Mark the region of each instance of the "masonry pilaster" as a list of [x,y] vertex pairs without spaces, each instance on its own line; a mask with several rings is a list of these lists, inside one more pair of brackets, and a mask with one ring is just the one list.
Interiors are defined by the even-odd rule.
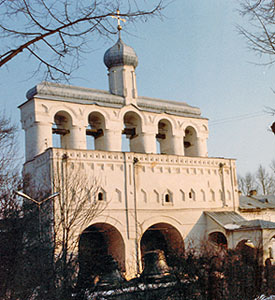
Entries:
[[47,148],[52,147],[52,124],[49,122],[33,122],[29,127],[25,129],[26,134],[25,135],[25,145],[26,161],[33,159],[35,156],[39,154],[44,152]]
[[121,130],[118,130],[106,129],[104,134],[104,141],[105,149],[102,150],[111,151],[121,151],[121,142],[122,144],[121,137]]
[[197,156],[202,157],[206,157],[208,156],[207,147],[207,139],[202,137],[198,137],[197,140]]
[[183,141],[183,136],[175,135],[171,137],[172,147],[172,154],[177,155],[182,155],[184,154]]
[[156,153],[156,134],[154,133],[143,133],[142,136],[144,148],[144,153]]
[[68,145],[69,149],[86,149],[86,133],[85,129],[87,129],[82,125],[73,125],[70,129],[70,138],[68,142]]

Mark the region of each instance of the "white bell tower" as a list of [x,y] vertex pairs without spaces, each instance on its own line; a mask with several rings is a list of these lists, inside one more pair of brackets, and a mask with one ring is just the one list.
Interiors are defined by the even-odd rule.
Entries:
[[109,83],[109,89],[110,93],[124,97],[126,105],[131,104],[136,104],[137,94],[136,78],[135,69],[138,64],[138,59],[134,49],[127,45],[122,41],[120,32],[122,28],[119,21],[126,21],[119,17],[119,11],[117,11],[117,15],[112,17],[118,18],[118,24],[119,36],[118,40],[115,45],[107,50],[104,56],[104,62],[108,69]]

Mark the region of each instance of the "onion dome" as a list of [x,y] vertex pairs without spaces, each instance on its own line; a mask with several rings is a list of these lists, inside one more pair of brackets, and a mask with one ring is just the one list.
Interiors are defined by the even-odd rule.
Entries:
[[126,65],[132,66],[135,68],[138,64],[138,58],[134,50],[134,49],[127,45],[119,38],[115,45],[108,49],[105,53],[104,58],[104,62],[108,69],[113,68],[111,67]]

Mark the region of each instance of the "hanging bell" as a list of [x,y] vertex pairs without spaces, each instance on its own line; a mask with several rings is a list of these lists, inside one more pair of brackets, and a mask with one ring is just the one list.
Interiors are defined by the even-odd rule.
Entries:
[[144,260],[144,269],[141,275],[141,277],[145,279],[146,280],[151,279],[154,281],[158,281],[162,279],[166,279],[166,277],[171,275],[170,271],[165,258],[164,251],[160,250],[155,250],[153,251],[149,251],[145,253]]
[[125,284],[125,279],[123,278],[121,273],[119,270],[117,262],[109,255],[107,255],[104,260],[105,272],[104,272],[98,276],[98,282],[96,283],[96,287],[98,290],[105,289],[110,289],[114,288],[121,287],[124,282]]

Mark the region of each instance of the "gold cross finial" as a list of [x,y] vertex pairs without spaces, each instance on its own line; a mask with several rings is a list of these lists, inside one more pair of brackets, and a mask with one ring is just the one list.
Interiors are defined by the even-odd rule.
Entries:
[[120,17],[120,13],[119,9],[117,9],[116,14],[117,15],[112,15],[112,19],[113,18],[117,19],[118,24],[117,28],[120,32],[122,30],[122,26],[120,25],[120,21],[125,22],[126,22],[126,19],[124,19]]

